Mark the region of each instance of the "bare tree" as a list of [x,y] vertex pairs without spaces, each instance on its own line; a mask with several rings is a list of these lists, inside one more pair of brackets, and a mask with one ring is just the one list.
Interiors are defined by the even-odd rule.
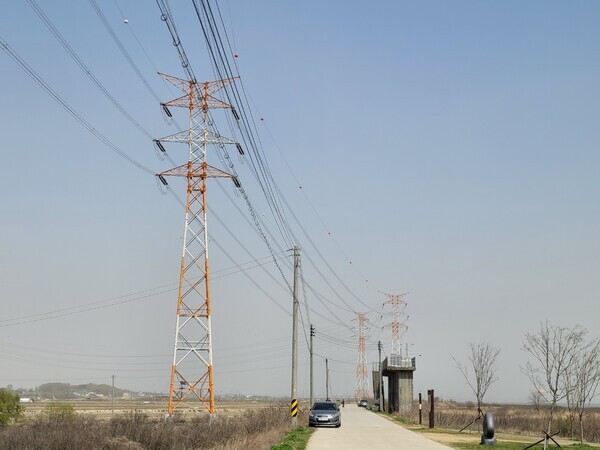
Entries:
[[563,385],[565,393],[565,397],[567,405],[569,424],[570,439],[574,440],[574,425],[577,412],[577,407],[575,399],[576,395],[576,390],[579,374],[578,361],[578,357],[571,365],[566,368],[564,377],[563,378]]
[[538,412],[539,412],[542,400],[542,395],[539,391],[538,389],[533,389],[535,390],[532,390],[529,396],[529,400],[530,404],[534,406],[537,413]]
[[571,392],[572,401],[579,420],[580,430],[580,441],[583,445],[584,437],[584,430],[583,419],[587,408],[596,395],[598,387],[600,383],[600,341],[596,339],[585,345],[574,365],[575,367],[574,371],[576,374]]
[[489,344],[480,343],[476,344],[470,343],[471,354],[468,357],[470,364],[468,368],[453,357],[457,367],[460,371],[476,398],[478,417],[482,415],[482,411],[483,399],[492,383],[498,380],[496,376],[496,361],[501,349],[494,348]]
[[552,325],[546,321],[541,323],[539,332],[531,334],[526,334],[523,347],[533,358],[533,363],[529,361],[523,370],[538,391],[544,398],[549,405],[547,433],[551,434],[551,425],[557,403],[565,398],[568,391],[565,387],[564,379],[568,370],[581,353],[583,340],[588,331],[578,326],[571,329]]

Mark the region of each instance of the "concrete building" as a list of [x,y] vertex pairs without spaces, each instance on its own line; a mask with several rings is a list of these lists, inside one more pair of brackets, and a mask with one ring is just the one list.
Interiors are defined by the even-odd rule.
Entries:
[[[403,357],[399,355],[391,355],[382,362],[381,366],[383,377],[387,377],[387,400],[385,410],[390,413],[399,412],[407,412],[412,408],[412,404],[414,397],[413,378],[413,374],[416,369],[416,358]],[[378,383],[373,384],[378,388]]]

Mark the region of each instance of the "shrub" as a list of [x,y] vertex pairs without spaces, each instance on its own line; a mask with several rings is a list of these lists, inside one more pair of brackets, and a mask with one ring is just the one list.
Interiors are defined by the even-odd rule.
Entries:
[[44,409],[44,414],[50,421],[55,422],[72,422],[75,417],[75,412],[74,408],[71,404],[58,402],[51,402],[46,405]]
[[7,425],[11,420],[15,421],[19,419],[22,415],[22,405],[19,404],[19,396],[11,393],[5,389],[0,389],[0,425]]

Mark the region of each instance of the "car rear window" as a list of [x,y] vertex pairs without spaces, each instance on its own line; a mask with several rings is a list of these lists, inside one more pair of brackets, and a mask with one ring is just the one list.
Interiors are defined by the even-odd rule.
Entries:
[[336,410],[336,408],[335,404],[331,403],[316,403],[313,407],[312,409],[317,410]]

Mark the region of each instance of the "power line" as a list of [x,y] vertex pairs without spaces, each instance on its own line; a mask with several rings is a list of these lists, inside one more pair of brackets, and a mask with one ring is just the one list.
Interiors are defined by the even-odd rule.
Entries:
[[[219,77],[225,76],[230,77],[234,76],[231,70],[229,60],[225,55],[224,46],[212,10],[209,0],[200,1],[201,9],[198,5],[197,1],[193,0],[194,7],[209,49],[213,62],[215,68]],[[281,194],[273,180],[267,165],[263,166],[263,175],[272,182],[273,189],[279,199],[284,202],[309,241],[329,269],[346,290],[360,303],[365,306],[370,310],[374,311],[374,309],[360,299],[343,281],[337,274],[323,256],[289,206],[285,199]],[[244,105],[237,90],[237,86],[234,84],[228,87],[232,92],[234,98],[240,108],[242,117],[242,124],[250,137],[254,137],[254,135],[248,127],[248,122],[244,119],[246,116]],[[258,147],[256,141],[252,140],[253,149],[257,157],[257,161],[262,162],[258,148],[262,148],[262,144]],[[234,104],[234,102],[229,96],[229,89],[224,90],[230,104]],[[207,23],[206,27],[204,23],[201,12],[203,12]],[[226,31],[221,16],[221,22],[226,35]],[[214,50],[209,35],[210,34],[215,48]],[[346,304],[344,300],[340,296],[340,300]],[[271,198],[275,199],[273,192]],[[229,40],[227,38],[229,45],[231,51]],[[248,103],[247,96],[246,97],[246,103]],[[253,122],[256,129],[256,125],[254,121]],[[280,217],[284,217],[282,213]]]
[[[178,288],[172,288],[153,293],[146,295],[138,296],[134,298],[120,301],[120,299],[160,289],[172,285],[172,283],[149,289],[139,292],[104,300],[94,302],[73,307],[65,308],[17,317],[9,319],[4,319],[0,320],[0,327],[8,327],[68,316],[106,308],[116,306],[176,291]],[[220,276],[212,277],[215,279],[241,272],[245,273],[245,271],[256,267],[264,266],[265,262],[241,270],[241,265],[233,267],[240,267],[240,270]],[[100,306],[91,306],[109,302],[113,302],[108,304]],[[35,320],[22,320],[25,319],[30,319],[35,317],[39,318]],[[216,272],[217,273],[230,269],[225,269]],[[6,324],[6,322],[14,322],[19,321],[15,323]],[[274,302],[276,300],[271,297]]]
[[95,0],[88,0],[94,10],[107,31],[129,64],[146,88],[159,104],[161,103],[161,99],[148,82],[135,62],[131,57],[120,40],[99,6]]
[[92,71],[73,49],[62,35],[38,5],[35,0],[27,0],[29,5],[44,24],[73,60],[84,73],[123,116],[136,128],[149,139],[152,139],[152,135],[141,125],[134,119],[131,115],[114,97],[97,78]]
[[130,156],[97,130],[82,116],[48,85],[41,76],[34,71],[20,56],[17,52],[13,50],[0,35],[0,46],[21,68],[31,78],[67,112],[79,123],[106,146],[121,157],[139,169],[148,174],[154,175],[155,172],[139,162]]
[[[235,84],[231,84],[224,92],[227,97],[228,102],[238,108],[241,121],[237,122],[243,138],[249,144],[256,161],[256,166],[251,157],[251,159],[257,178],[277,223],[281,225],[280,231],[287,240],[288,245],[292,245],[291,236],[291,230],[283,212],[276,199],[273,178],[264,159],[261,155],[247,117],[245,108]],[[202,18],[201,12],[197,2],[193,0],[193,4],[207,44],[214,66],[219,78],[230,77],[234,76],[228,61],[222,50],[223,47],[210,5],[206,6],[201,1],[202,9],[206,16],[207,28]],[[209,37],[209,31],[213,39],[216,49],[216,55]],[[231,90],[234,100],[230,98],[229,90]]]
[[[197,85],[196,78],[190,63],[185,52],[174,21],[167,2],[164,0],[157,0],[157,4],[162,14],[161,18],[166,24],[173,40],[173,43],[179,53],[182,65],[188,76],[195,86]],[[243,187],[238,179],[239,186],[239,190],[244,198],[252,217],[259,232],[270,252],[273,253],[272,247],[262,229],[255,214],[251,203]],[[278,268],[282,277],[291,291],[291,286],[284,275],[282,270],[276,262]],[[229,161],[230,168],[234,170],[233,174],[236,180],[238,176],[231,161]],[[227,86],[223,86],[223,91],[227,93]],[[214,121],[211,120],[214,127]],[[227,79],[232,79],[232,76]],[[225,153],[226,151],[223,147]]]

